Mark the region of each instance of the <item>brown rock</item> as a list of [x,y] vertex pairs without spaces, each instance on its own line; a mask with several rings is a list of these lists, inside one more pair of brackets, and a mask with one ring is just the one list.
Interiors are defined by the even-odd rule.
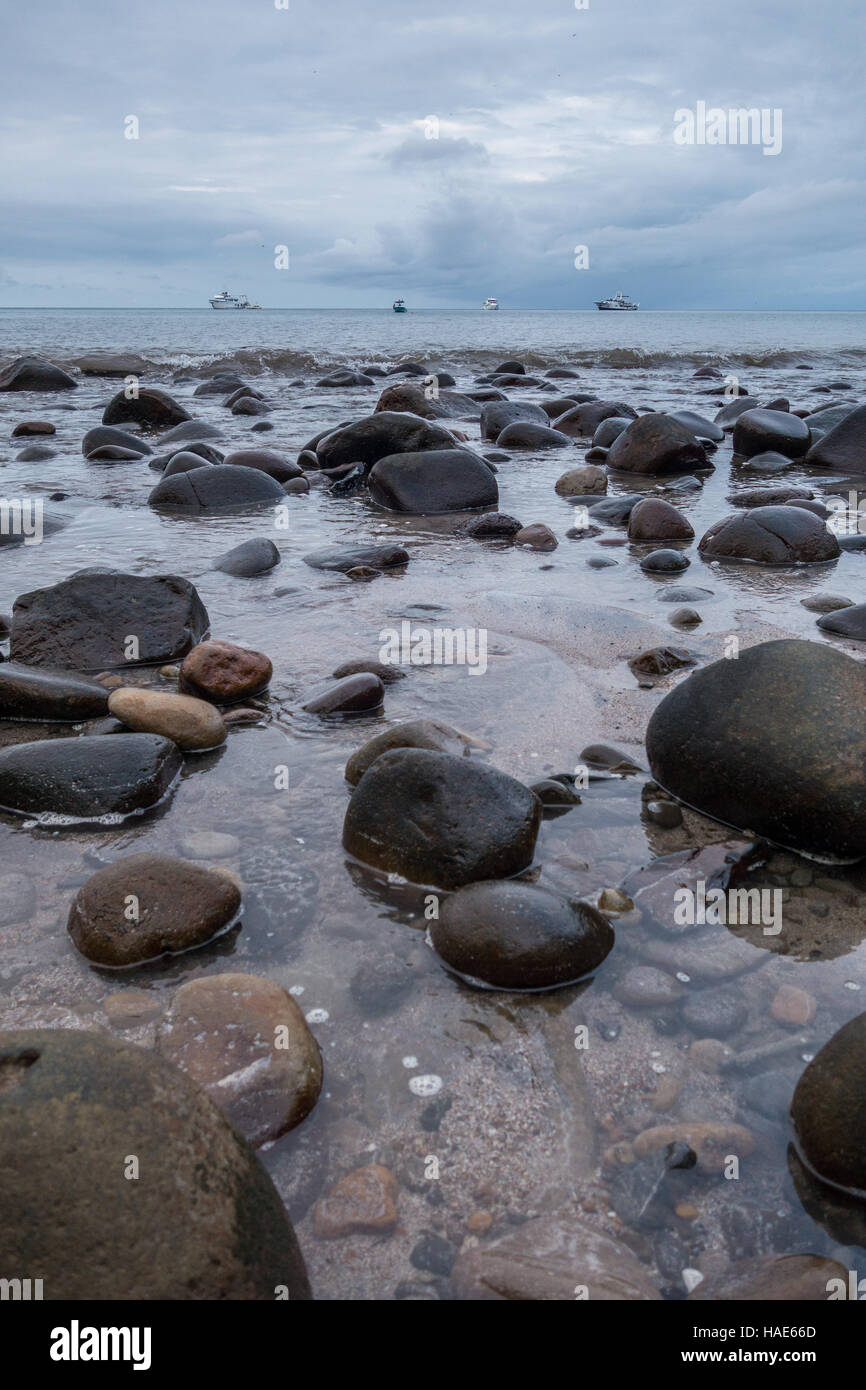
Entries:
[[606,493],[608,486],[607,472],[603,468],[590,464],[568,470],[560,476],[555,485],[555,491],[561,496],[574,496]]
[[585,1289],[590,1304],[600,1301],[658,1301],[661,1297],[644,1265],[625,1246],[570,1215],[533,1219],[486,1247],[461,1251],[452,1274],[457,1299],[479,1301],[574,1301],[578,1289]]
[[352,786],[357,785],[366,770],[379,756],[393,748],[408,747],[423,748],[459,756],[469,755],[469,746],[464,736],[442,721],[422,719],[393,726],[364,743],[348,760],[345,770],[345,778]]
[[93,874],[77,892],[70,909],[67,928],[77,948],[90,962],[107,967],[123,967],[188,950],[210,941],[236,918],[242,901],[238,887],[212,871],[170,856],[144,853],[120,859]]
[[179,676],[179,689],[184,692],[218,704],[232,704],[251,698],[267,688],[273,672],[271,660],[263,653],[222,640],[210,640],[199,644],[190,651],[182,663]]
[[54,424],[44,421],[22,421],[13,428],[12,437],[47,435],[52,435],[56,432]]
[[542,523],[534,523],[523,527],[514,535],[513,540],[516,545],[538,550],[549,551],[557,548],[558,544],[557,538],[550,528]]
[[359,1233],[384,1234],[393,1231],[397,1221],[397,1208],[398,1184],[393,1174],[381,1165],[371,1164],[353,1171],[338,1182],[329,1195],[319,1200],[313,1209],[313,1231],[319,1239],[334,1238]]
[[747,1128],[729,1121],[689,1121],[683,1120],[647,1129],[634,1138],[633,1147],[638,1158],[643,1158],[678,1140],[685,1140],[698,1156],[698,1165],[706,1171],[718,1173],[723,1170],[726,1157],[732,1155],[741,1158],[752,1154],[755,1145],[754,1136]]
[[797,1026],[802,1026],[811,1022],[816,1012],[817,1004],[813,996],[799,987],[789,984],[782,984],[773,999],[770,1010],[772,1017],[778,1021]]
[[134,731],[158,734],[173,741],[178,747],[189,750],[202,750],[219,746],[225,742],[226,732],[223,720],[210,703],[190,696],[153,691],[132,687],[123,687],[112,692],[108,701],[109,713]]
[[635,541],[651,541],[675,539],[690,539],[694,537],[694,531],[690,523],[676,507],[660,498],[648,497],[635,504],[629,516],[628,529],[628,539]]
[[158,1051],[198,1083],[251,1144],[258,1146],[296,1127],[316,1105],[322,1086],[322,1060],[318,1045],[293,997],[275,981],[240,973],[228,973],[190,981],[179,988],[157,1038]]
[[848,1271],[836,1261],[819,1255],[806,1253],[783,1256],[770,1255],[736,1262],[719,1276],[705,1280],[688,1295],[687,1301],[828,1301],[828,1281],[841,1278],[846,1291],[849,1283]]

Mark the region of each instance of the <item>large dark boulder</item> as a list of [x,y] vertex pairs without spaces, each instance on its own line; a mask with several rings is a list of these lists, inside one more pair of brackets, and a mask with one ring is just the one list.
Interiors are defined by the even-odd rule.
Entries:
[[711,526],[699,542],[699,550],[704,558],[744,561],[766,564],[794,564],[823,563],[837,558],[840,553],[839,543],[835,535],[820,518],[803,508],[781,505],[759,507],[727,517]]
[[73,672],[38,669],[13,661],[0,664],[0,719],[35,720],[73,722],[101,717],[107,713],[108,691],[99,683],[85,679]]
[[847,414],[826,433],[813,444],[806,455],[805,463],[828,468],[847,474],[866,474],[866,406],[861,406]]
[[111,735],[91,735],[18,744],[0,750],[0,807],[23,815],[65,815],[77,820],[95,820],[106,815],[125,816],[156,806],[170,790],[181,769],[183,758],[175,743],[147,732]]
[[192,512],[209,512],[254,506],[275,505],[285,501],[286,494],[283,486],[267,473],[259,469],[227,464],[209,466],[164,477],[149,494],[148,503],[154,507],[165,507]]
[[103,425],[121,425],[127,422],[136,422],[144,429],[156,431],[167,430],[192,418],[188,412],[166,392],[154,387],[140,387],[133,397],[129,398],[124,391],[119,392],[107,405],[103,414]]
[[809,446],[810,436],[808,425],[803,420],[787,411],[767,409],[751,409],[740,414],[735,423],[733,433],[733,448],[735,454],[748,458],[770,451],[795,459],[805,454]]
[[139,576],[113,572],[81,572],[53,586],[18,596],[13,607],[10,658],[32,666],[51,667],[82,671],[168,662],[184,655],[209,632],[209,617],[193,584],[177,576]]
[[532,861],[541,815],[540,802],[526,786],[499,770],[444,753],[406,748],[385,752],[366,770],[350,800],[344,821],[343,845],[350,854],[379,870],[396,873],[419,884],[451,889],[479,880],[512,876],[524,870]]
[[15,360],[0,371],[0,391],[33,391],[42,392],[75,389],[78,383],[62,369],[43,359],[33,356],[25,356]]
[[617,435],[610,447],[606,462],[609,469],[647,475],[692,472],[695,468],[704,469],[712,467],[702,446],[691,431],[670,416],[654,413],[636,418],[625,430]]
[[445,899],[438,919],[430,923],[430,936],[434,949],[449,968],[471,982],[477,981],[495,988],[513,990],[547,990],[575,982],[597,969],[614,945],[614,933],[607,919],[592,906],[571,900],[532,884],[510,881],[472,883]]
[[496,440],[505,427],[517,421],[529,421],[546,427],[550,419],[542,406],[528,402],[515,402],[504,400],[484,404],[480,418],[481,435],[482,439]]
[[685,803],[718,820],[811,857],[851,861],[866,856],[866,728],[861,714],[866,703],[866,668],[829,644],[780,639],[743,650],[736,660],[723,659],[692,674],[665,696],[651,717],[645,743],[652,773],[659,784]]
[[369,474],[368,483],[372,500],[388,510],[419,515],[459,511],[496,505],[498,501],[498,488],[495,477],[485,462],[467,450],[453,449],[396,454],[379,460]]
[[368,469],[380,459],[396,453],[451,449],[455,447],[454,437],[447,429],[410,414],[384,411],[378,412],[337,430],[320,439],[315,448],[321,469],[330,469],[346,464],[362,463]]
[[[272,1301],[281,1294],[293,1302],[311,1299],[303,1258],[282,1202],[266,1170],[209,1097],[180,1070],[149,1051],[103,1033],[54,1029],[0,1033],[0,1223],[5,1267],[13,1274],[41,1278],[46,1299],[89,1301]],[[137,1162],[137,1181],[129,1168],[133,1157]]]
[[841,1027],[820,1050],[803,1072],[794,1091],[791,1112],[796,1142],[801,1157],[814,1174],[825,1181],[862,1197],[866,1189],[866,1013],[861,1013]]

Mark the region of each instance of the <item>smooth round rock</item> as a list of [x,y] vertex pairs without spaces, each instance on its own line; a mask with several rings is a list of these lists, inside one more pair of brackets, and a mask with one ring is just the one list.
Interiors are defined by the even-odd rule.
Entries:
[[218,704],[235,704],[261,693],[269,685],[273,672],[272,663],[264,653],[242,647],[230,642],[213,639],[196,645],[181,663],[178,684],[181,692]]
[[862,664],[829,644],[796,640],[764,642],[741,651],[737,660],[723,659],[695,672],[668,693],[654,711],[647,730],[646,746],[653,778],[678,800],[722,822],[812,857],[851,861],[866,856],[866,730],[861,713],[866,706],[866,671]]
[[520,449],[543,450],[569,448],[572,444],[571,438],[555,429],[529,420],[519,420],[508,424],[496,438],[496,448],[508,450]]
[[861,1197],[866,1196],[866,1014],[859,1014],[836,1032],[807,1066],[796,1086],[791,1107],[796,1143],[801,1157],[809,1169],[822,1180]]
[[280,551],[271,539],[264,538],[256,538],[242,543],[220,556],[214,564],[214,569],[237,577],[252,578],[269,571],[279,563],[281,558]]
[[19,744],[0,750],[0,806],[20,814],[44,817],[63,816],[82,821],[99,819],[106,816],[123,817],[155,807],[172,789],[182,767],[182,756],[175,743],[165,738],[143,733],[116,733],[111,736],[91,735]]
[[634,541],[653,541],[677,539],[691,539],[695,536],[692,526],[679,510],[671,504],[659,498],[647,497],[632,508],[628,522],[628,537]]
[[710,527],[699,543],[699,552],[705,559],[745,561],[762,564],[800,564],[823,563],[838,557],[841,552],[837,538],[821,519],[802,509],[782,505],[755,508],[726,518]]
[[286,498],[283,486],[261,470],[221,464],[181,473],[171,477],[164,476],[148,496],[148,505],[155,507],[163,506],[191,512],[215,511],[269,504],[275,506]]
[[321,1052],[296,1001],[280,984],[265,978],[236,972],[190,980],[178,990],[157,1036],[157,1050],[203,1088],[232,1124],[256,1148],[296,1127],[313,1110],[321,1091],[323,1075]]
[[846,597],[827,593],[819,593],[800,601],[802,606],[809,611],[821,614],[828,614],[853,605],[854,601]]
[[93,964],[115,968],[135,965],[202,946],[220,934],[237,917],[241,903],[240,889],[228,877],[179,859],[159,854],[143,853],[122,858],[98,871],[75,893],[66,927],[77,949]]
[[470,521],[466,528],[466,534],[478,539],[512,539],[522,528],[523,523],[511,516],[500,512],[488,512]]
[[343,679],[330,689],[306,703],[303,707],[306,712],[322,716],[354,714],[363,713],[380,708],[384,701],[385,690],[382,681],[371,672],[364,672]]
[[378,505],[390,511],[419,515],[433,514],[495,506],[498,501],[498,485],[491,469],[478,455],[455,446],[448,449],[398,453],[379,459],[369,472],[368,483],[371,499]]
[[186,450],[182,450],[172,456],[163,471],[163,478],[167,478],[180,473],[189,472],[200,468],[213,466],[210,461],[197,452]]
[[685,1023],[694,1034],[701,1038],[725,1038],[740,1030],[749,1018],[749,1009],[740,992],[733,989],[719,990],[701,990],[690,994],[683,1005],[682,1016]]
[[504,773],[466,758],[415,748],[400,748],[384,752],[364,773],[349,803],[344,821],[343,846],[357,859],[384,872],[398,874],[413,882],[452,889],[480,880],[512,876],[527,868],[532,860],[541,817],[540,803],[526,786]]
[[817,620],[817,626],[823,630],[833,634],[861,641],[866,640],[866,604],[849,604],[836,611],[831,611]]
[[[0,1211],[5,1260],[10,1271],[38,1272],[48,1296],[56,1300],[128,1302],[262,1300],[273,1304],[276,1289],[284,1289],[290,1301],[311,1299],[303,1258],[279,1195],[251,1149],[199,1087],[155,1054],[102,1033],[56,1029],[0,1033]],[[138,1181],[128,1177],[132,1157],[137,1161]]]
[[646,572],[663,573],[681,572],[689,567],[690,561],[682,552],[673,549],[663,548],[652,552],[640,561],[640,568]]
[[678,1002],[683,992],[682,986],[673,976],[658,968],[644,965],[632,967],[617,983],[614,989],[615,997],[628,1006],[639,1008],[663,1007]]
[[268,449],[245,449],[228,454],[224,460],[225,465],[256,469],[283,483],[303,476],[303,470],[298,464],[277,451]]
[[560,476],[555,485],[555,490],[559,496],[568,496],[598,494],[603,494],[607,492],[608,483],[606,469],[590,464],[568,470]]
[[445,723],[435,720],[422,719],[394,725],[369,740],[353,753],[346,764],[345,778],[354,787],[374,761],[384,753],[395,748],[420,748],[449,754],[453,756],[469,756],[469,745],[463,735]]
[[706,469],[712,467],[703,447],[693,433],[678,421],[667,415],[653,413],[641,416],[630,423],[627,429],[617,435],[610,448],[606,464],[610,469],[645,475],[672,473],[691,473],[696,468]]
[[0,719],[11,719],[74,722],[101,717],[108,710],[108,693],[104,687],[73,672],[52,671],[9,661],[0,665]]
[[187,750],[200,750],[214,748],[225,742],[226,730],[222,718],[209,702],[186,695],[178,695],[132,687],[122,687],[111,692],[108,701],[108,712],[128,727],[138,732],[157,734],[172,740],[178,747]]
[[515,545],[539,551],[550,551],[558,547],[558,542],[554,533],[549,527],[542,523],[533,523],[523,527],[513,535],[513,541]]
[[597,970],[614,945],[614,933],[607,919],[593,907],[569,899],[530,884],[509,881],[473,883],[448,897],[442,905],[439,919],[430,922],[430,940],[443,962],[464,979],[498,989],[515,990],[548,990],[570,984]]
[[172,396],[157,388],[140,386],[135,396],[129,397],[125,390],[119,392],[105,408],[102,419],[103,426],[115,426],[134,421],[144,429],[166,431],[182,423],[191,421],[192,417]]
[[791,459],[802,457],[808,450],[810,441],[809,427],[804,421],[786,411],[759,408],[746,411],[740,414],[736,420],[733,431],[733,452],[749,459],[766,451],[772,451]]

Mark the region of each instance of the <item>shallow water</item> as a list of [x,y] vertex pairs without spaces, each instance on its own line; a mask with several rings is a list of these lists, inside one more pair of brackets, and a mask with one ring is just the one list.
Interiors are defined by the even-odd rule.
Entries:
[[[690,649],[702,662],[720,658],[731,635],[745,644],[786,633],[826,641],[800,599],[827,590],[861,601],[866,555],[848,552],[831,565],[785,570],[703,563],[692,543],[686,572],[653,578],[637,567],[642,553],[617,526],[595,539],[567,540],[575,507],[552,490],[559,473],[580,463],[587,444],[548,454],[519,453],[499,466],[500,510],[552,526],[561,543],[550,555],[460,538],[456,518],[397,518],[313,484],[309,496],[289,497],[289,531],[275,531],[270,511],[191,519],[153,512],[146,499],[158,476],[143,463],[87,463],[79,443],[121,383],[86,378],[66,395],[0,394],[0,460],[5,498],[65,492],[69,524],[39,545],[2,548],[0,611],[9,612],[16,596],[98,563],[137,573],[178,573],[194,582],[210,614],[212,634],[267,651],[276,671],[259,726],[233,729],[224,750],[188,760],[175,795],[155,813],[113,827],[40,827],[0,814],[3,863],[33,880],[37,906],[24,922],[3,911],[0,1016],[3,1026],[105,1026],[104,998],[129,988],[152,990],[166,1007],[179,981],[232,968],[265,973],[295,991],[323,1050],[327,1077],[321,1103],[301,1127],[263,1152],[294,1217],[319,1298],[449,1297],[447,1277],[414,1267],[408,1256],[427,1231],[461,1248],[472,1212],[490,1212],[492,1238],[533,1214],[582,1209],[597,1213],[645,1259],[667,1297],[683,1296],[682,1268],[711,1272],[743,1254],[817,1250],[859,1267],[805,1212],[788,1177],[786,1102],[807,1057],[860,1007],[864,957],[860,872],[777,858],[749,880],[788,892],[782,936],[715,927],[723,947],[742,935],[749,961],[724,978],[746,1004],[746,1019],[725,1042],[744,1061],[707,1074],[688,1051],[695,1038],[675,1007],[632,1009],[612,993],[628,966],[664,958],[673,971],[684,947],[647,918],[618,924],[616,949],[591,983],[532,998],[473,990],[441,969],[427,944],[419,890],[383,880],[347,860],[340,845],[348,754],[385,725],[427,715],[455,725],[478,741],[474,754],[525,780],[573,770],[586,743],[610,741],[642,761],[642,729],[668,683],[640,690],[625,660],[661,640]],[[313,384],[325,367],[415,358],[453,370],[459,391],[471,389],[474,373],[512,355],[538,368],[576,363],[579,390],[645,407],[716,413],[722,384],[690,377],[704,359],[735,371],[757,397],[789,396],[793,407],[866,399],[866,359],[859,315],[374,314],[0,311],[5,360],[26,349],[70,364],[87,350],[130,351],[165,365],[144,382],[168,388],[196,417],[220,426],[219,448],[259,445],[294,454],[317,430],[371,411],[383,384],[340,391]],[[224,864],[242,874],[248,893],[242,924],[206,949],[123,974],[92,970],[69,945],[64,924],[73,890],[101,863],[141,849],[177,853],[191,831],[228,831],[239,844]],[[589,898],[665,854],[732,835],[689,812],[684,830],[660,831],[642,815],[642,775],[590,782],[578,807],[543,824],[534,871],[541,883]],[[693,1215],[650,1227],[637,1217],[609,1151],[652,1125],[702,1120],[745,1124],[756,1140],[737,1181],[696,1176]],[[386,690],[385,713],[329,724],[302,713],[299,706],[346,659],[378,656],[383,631],[408,618],[425,626],[486,626],[490,655],[484,676],[459,667],[414,667]],[[371,1160],[387,1164],[401,1181],[399,1231],[390,1239],[315,1240],[309,1222],[311,1202],[347,1171]],[[849,488],[801,466],[764,480],[732,464],[728,435],[700,492],[665,491],[701,535],[740,487],[807,481],[817,497]],[[351,541],[401,541],[412,556],[406,569],[363,584],[307,567],[300,557],[319,546]],[[239,364],[273,403],[272,431],[259,435],[210,395],[191,400],[198,370],[219,360]],[[364,1016],[348,991],[358,966],[393,951],[414,980],[406,999],[383,1017]],[[281,548],[282,564],[254,581],[212,571],[214,558],[242,540],[266,534]],[[696,585],[713,590],[698,629],[670,628],[664,590]],[[797,984],[817,1000],[815,1019],[801,1029],[777,1022],[769,1007],[780,984]],[[10,440],[12,424],[27,417],[55,422],[52,440]],[[15,462],[19,446],[47,441],[57,455],[42,463]],[[653,1093],[671,1075],[683,1086],[666,1111]],[[274,789],[275,769],[289,766],[289,792]],[[589,1049],[575,1049],[575,1027],[589,1025]],[[424,1179],[428,1156],[439,1158],[440,1178]],[[147,1045],[151,1023],[125,1033]],[[544,399],[531,388],[509,391],[511,398]],[[839,380],[851,385],[828,394],[814,388]],[[693,971],[685,993],[709,986]],[[586,562],[602,555],[617,562],[600,570]],[[455,422],[477,444],[478,424]],[[609,493],[641,490],[624,478]]]

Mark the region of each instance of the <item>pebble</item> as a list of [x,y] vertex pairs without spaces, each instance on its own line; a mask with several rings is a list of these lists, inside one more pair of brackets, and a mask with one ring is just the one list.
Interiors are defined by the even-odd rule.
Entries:
[[772,1000],[770,1011],[773,1018],[780,1022],[800,1027],[810,1023],[815,1016],[817,1005],[815,998],[802,988],[789,984],[782,984]]
[[210,703],[190,696],[151,691],[134,687],[121,687],[110,694],[108,702],[109,712],[134,731],[157,734],[169,739],[183,750],[203,750],[219,746],[225,742],[226,730],[222,718]]
[[621,1002],[635,1008],[648,1008],[672,1004],[678,1001],[682,995],[682,987],[673,976],[659,969],[649,966],[634,966],[614,986],[614,995]]
[[313,1232],[318,1239],[338,1238],[358,1233],[381,1235],[390,1234],[396,1226],[398,1215],[397,1203],[399,1190],[397,1180],[389,1170],[380,1164],[370,1164],[357,1169],[343,1177],[328,1194],[317,1202],[313,1210]]
[[186,1072],[212,1099],[254,1147],[274,1139],[299,1125],[314,1107],[321,1091],[323,1074],[320,1050],[296,1001],[282,986],[266,978],[233,972],[190,980],[178,990],[158,1033],[157,1046],[162,1055]]

